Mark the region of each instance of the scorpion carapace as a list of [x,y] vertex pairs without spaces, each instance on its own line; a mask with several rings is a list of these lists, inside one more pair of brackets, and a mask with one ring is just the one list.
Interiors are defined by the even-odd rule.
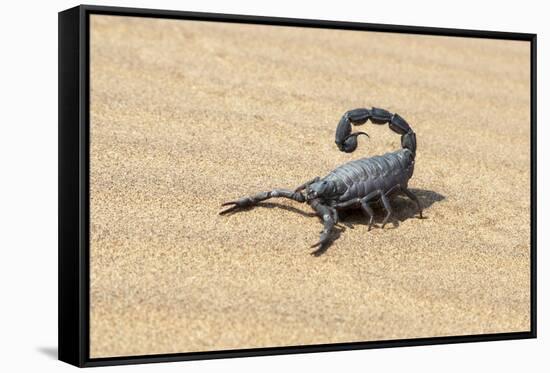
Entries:
[[373,203],[381,203],[386,212],[382,225],[383,229],[392,214],[389,198],[399,193],[405,194],[416,204],[419,215],[422,219],[422,210],[418,198],[407,188],[409,180],[413,174],[416,152],[416,135],[407,122],[400,116],[379,108],[366,109],[361,108],[348,111],[342,117],[337,126],[335,138],[336,144],[340,151],[351,153],[357,148],[357,136],[362,135],[369,136],[364,132],[352,132],[352,125],[361,125],[370,120],[373,124],[388,124],[391,130],[401,135],[401,149],[384,155],[354,160],[341,165],[322,178],[316,177],[292,190],[286,189],[277,189],[259,193],[221,204],[229,207],[219,213],[224,214],[243,208],[250,207],[270,198],[283,197],[302,203],[307,202],[323,220],[324,227],[318,242],[310,247],[320,247],[311,254],[321,254],[330,241],[331,233],[338,220],[338,211],[351,208],[360,208],[369,219],[368,231],[372,228],[374,218]]

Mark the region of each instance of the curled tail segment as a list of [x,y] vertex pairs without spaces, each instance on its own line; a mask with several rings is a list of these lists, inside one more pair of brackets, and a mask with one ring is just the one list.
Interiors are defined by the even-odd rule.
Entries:
[[376,108],[369,109],[361,108],[348,111],[343,115],[337,127],[336,131],[335,142],[340,150],[349,153],[353,152],[357,146],[357,137],[362,134],[369,136],[364,132],[356,132],[352,133],[352,128],[351,124],[356,125],[360,125],[366,123],[369,119],[372,123],[381,125],[388,123],[391,130],[401,135],[401,142],[402,148],[407,149],[411,152],[414,158],[416,151],[416,135],[407,122],[402,117],[397,114],[393,114],[384,109]]

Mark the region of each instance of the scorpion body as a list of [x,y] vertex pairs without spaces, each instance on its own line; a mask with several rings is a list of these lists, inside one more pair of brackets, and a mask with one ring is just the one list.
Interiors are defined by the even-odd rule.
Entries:
[[388,124],[390,129],[400,135],[402,148],[396,151],[382,155],[350,161],[336,168],[323,178],[317,177],[299,186],[295,190],[279,189],[260,193],[221,204],[230,207],[219,213],[224,214],[238,209],[252,206],[267,199],[277,197],[285,197],[302,203],[307,202],[323,220],[324,227],[319,240],[312,247],[320,247],[314,254],[322,252],[330,240],[331,233],[338,220],[338,211],[351,208],[360,208],[369,218],[369,231],[373,225],[374,215],[372,204],[380,203],[387,212],[382,223],[382,229],[392,215],[390,199],[395,194],[402,193],[409,197],[416,205],[422,219],[422,210],[417,197],[407,189],[408,183],[413,174],[416,152],[416,135],[407,122],[400,116],[379,108],[366,109],[361,108],[348,111],[342,117],[337,126],[335,138],[335,142],[340,151],[351,153],[357,148],[357,136],[362,135],[369,136],[364,132],[352,132],[352,125],[361,125],[370,120],[373,124]]

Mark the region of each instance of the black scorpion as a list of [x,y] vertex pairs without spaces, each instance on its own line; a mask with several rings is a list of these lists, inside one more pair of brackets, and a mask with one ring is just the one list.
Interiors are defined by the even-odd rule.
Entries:
[[310,247],[320,247],[311,254],[319,254],[330,241],[331,232],[338,221],[338,209],[359,208],[369,217],[368,231],[372,228],[374,217],[372,203],[381,203],[386,213],[381,225],[384,227],[392,215],[392,211],[389,198],[400,193],[406,194],[416,205],[421,219],[422,211],[418,198],[407,188],[409,180],[413,174],[416,152],[416,135],[407,122],[400,116],[379,108],[360,108],[346,112],[340,120],[336,130],[335,142],[341,152],[351,153],[357,148],[357,136],[362,135],[369,136],[364,132],[352,132],[352,125],[363,125],[369,120],[374,124],[389,124],[389,128],[401,136],[401,149],[384,155],[358,159],[343,164],[322,178],[317,177],[301,185],[294,190],[278,189],[259,193],[221,204],[224,206],[232,206],[219,213],[225,214],[238,209],[252,206],[270,198],[279,197],[288,198],[301,203],[307,202],[323,220],[324,226],[319,241]]

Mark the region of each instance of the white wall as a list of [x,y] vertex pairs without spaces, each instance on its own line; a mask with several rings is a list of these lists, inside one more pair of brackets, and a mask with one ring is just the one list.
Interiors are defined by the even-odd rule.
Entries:
[[[0,288],[0,340],[3,371],[13,372],[33,369],[69,371],[70,367],[54,359],[57,343],[57,48],[57,12],[79,3],[70,1],[45,2],[13,1],[2,3],[0,31],[0,99],[0,189]],[[346,370],[448,372],[491,370],[502,372],[541,371],[543,366],[550,367],[550,360],[544,352],[550,351],[548,313],[548,267],[548,235],[543,228],[543,223],[548,223],[549,200],[542,185],[547,182],[550,153],[544,146],[550,134],[547,124],[549,116],[544,103],[549,103],[550,29],[543,1],[419,1],[348,1],[306,2],[274,0],[269,1],[221,0],[153,1],[105,1],[93,4],[274,16],[508,31],[539,33],[538,126],[539,254],[539,339],[530,340],[480,343],[268,357],[135,366],[111,368],[117,371],[174,371],[184,369],[189,372],[238,371],[246,372],[303,370],[330,371]]]

